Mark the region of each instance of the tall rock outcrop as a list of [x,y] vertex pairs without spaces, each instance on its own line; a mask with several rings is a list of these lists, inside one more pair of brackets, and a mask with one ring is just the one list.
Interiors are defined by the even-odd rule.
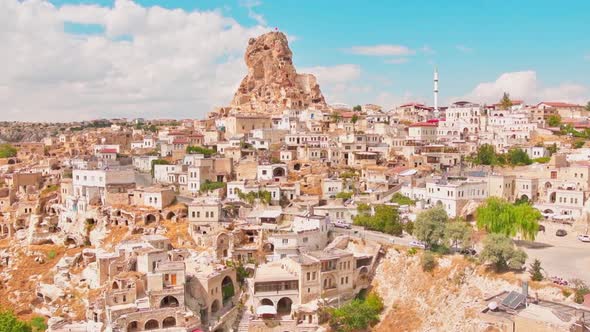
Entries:
[[321,109],[326,107],[326,103],[316,79],[313,74],[297,74],[292,61],[292,53],[288,45],[287,37],[282,32],[270,32],[255,38],[250,38],[244,58],[248,68],[248,75],[242,80],[230,106],[241,111],[248,112],[278,113],[285,109],[305,109],[311,107]]

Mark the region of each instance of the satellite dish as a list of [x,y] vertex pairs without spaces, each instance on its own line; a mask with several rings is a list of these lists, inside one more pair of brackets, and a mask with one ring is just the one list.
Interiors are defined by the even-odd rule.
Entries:
[[488,308],[493,311],[497,310],[498,306],[497,302],[493,301],[488,304]]

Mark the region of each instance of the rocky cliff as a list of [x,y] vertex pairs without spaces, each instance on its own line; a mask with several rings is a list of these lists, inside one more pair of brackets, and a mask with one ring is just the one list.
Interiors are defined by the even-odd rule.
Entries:
[[287,37],[282,32],[270,32],[255,38],[250,39],[244,58],[248,68],[248,74],[242,81],[233,99],[231,106],[241,111],[252,112],[278,113],[285,109],[305,109],[311,107],[321,109],[326,107],[325,100],[315,77],[310,74],[297,74],[292,61],[292,53],[288,45]]

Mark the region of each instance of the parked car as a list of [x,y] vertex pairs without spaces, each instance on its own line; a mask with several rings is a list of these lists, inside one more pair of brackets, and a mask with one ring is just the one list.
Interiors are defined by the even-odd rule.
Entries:
[[556,232],[556,236],[561,237],[565,236],[567,235],[567,231],[563,229],[558,229]]
[[578,240],[582,241],[583,242],[590,242],[590,235],[585,234],[581,234],[577,236]]
[[341,221],[337,221],[333,222],[334,227],[347,229],[351,229],[351,224],[346,223]]
[[460,250],[460,253],[464,255],[469,255],[474,256],[478,253],[477,252],[475,249],[471,248],[465,248]]
[[411,241],[409,244],[409,246],[423,249],[426,249],[426,245],[423,243],[419,241]]

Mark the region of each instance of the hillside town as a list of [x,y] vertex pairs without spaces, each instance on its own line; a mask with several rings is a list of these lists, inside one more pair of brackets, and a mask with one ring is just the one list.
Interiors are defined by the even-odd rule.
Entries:
[[[6,140],[0,147],[0,307],[11,309],[20,320],[35,322],[51,332],[152,331],[297,332],[328,331],[590,331],[590,106],[550,100],[532,104],[510,98],[509,90],[491,105],[472,100],[439,105],[439,73],[433,70],[433,104],[407,103],[388,110],[378,105],[329,105],[314,75],[296,73],[286,35],[275,30],[250,40],[244,57],[249,70],[229,104],[209,111],[205,118],[183,119],[120,118],[52,125],[36,141]],[[5,122],[2,133],[23,124]]]

